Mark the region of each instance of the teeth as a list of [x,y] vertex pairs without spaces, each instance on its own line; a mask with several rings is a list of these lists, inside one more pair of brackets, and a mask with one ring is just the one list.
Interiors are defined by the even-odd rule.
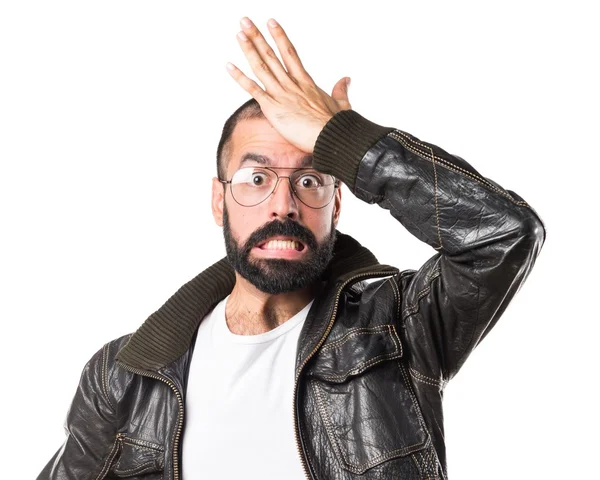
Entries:
[[297,250],[299,245],[298,241],[282,240],[271,240],[264,245],[264,249],[277,249],[275,250],[292,249]]

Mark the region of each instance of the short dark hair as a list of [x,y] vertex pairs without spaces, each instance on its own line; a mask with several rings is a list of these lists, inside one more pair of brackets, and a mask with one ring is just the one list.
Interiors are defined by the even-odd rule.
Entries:
[[224,125],[217,150],[217,174],[219,178],[224,180],[226,175],[227,166],[231,152],[231,136],[236,126],[240,121],[258,118],[266,118],[263,113],[258,102],[253,97],[239,107],[227,120]]

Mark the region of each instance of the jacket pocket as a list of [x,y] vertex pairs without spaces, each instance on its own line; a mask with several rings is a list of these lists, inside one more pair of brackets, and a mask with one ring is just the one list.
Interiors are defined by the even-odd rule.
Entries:
[[419,407],[404,365],[401,361],[403,347],[393,323],[378,326],[352,329],[339,339],[325,344],[315,356],[313,365],[307,372],[310,388],[314,396],[325,429],[342,467],[350,472],[361,474],[375,466],[392,459],[405,456],[427,447],[430,441]]
[[145,480],[158,479],[162,477],[162,473],[164,466],[164,449],[161,445],[143,440],[122,435],[120,453],[114,466],[111,471],[112,476],[118,478],[142,478]]

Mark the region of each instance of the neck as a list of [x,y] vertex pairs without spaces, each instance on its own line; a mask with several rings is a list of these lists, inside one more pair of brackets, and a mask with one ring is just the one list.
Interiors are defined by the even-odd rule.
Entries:
[[236,281],[226,305],[226,321],[231,332],[240,335],[255,335],[267,332],[286,322],[306,306],[314,297],[314,290],[312,286],[291,292],[278,294],[270,294],[262,292],[236,272]]

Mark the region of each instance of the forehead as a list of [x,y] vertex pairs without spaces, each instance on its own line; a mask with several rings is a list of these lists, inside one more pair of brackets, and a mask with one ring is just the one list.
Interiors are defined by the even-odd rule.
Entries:
[[260,163],[269,166],[289,167],[296,168],[311,166],[312,162],[312,156],[294,146],[278,133],[276,129],[265,119],[260,118],[240,121],[236,126],[231,137],[231,152],[228,171],[233,172],[241,166]]

